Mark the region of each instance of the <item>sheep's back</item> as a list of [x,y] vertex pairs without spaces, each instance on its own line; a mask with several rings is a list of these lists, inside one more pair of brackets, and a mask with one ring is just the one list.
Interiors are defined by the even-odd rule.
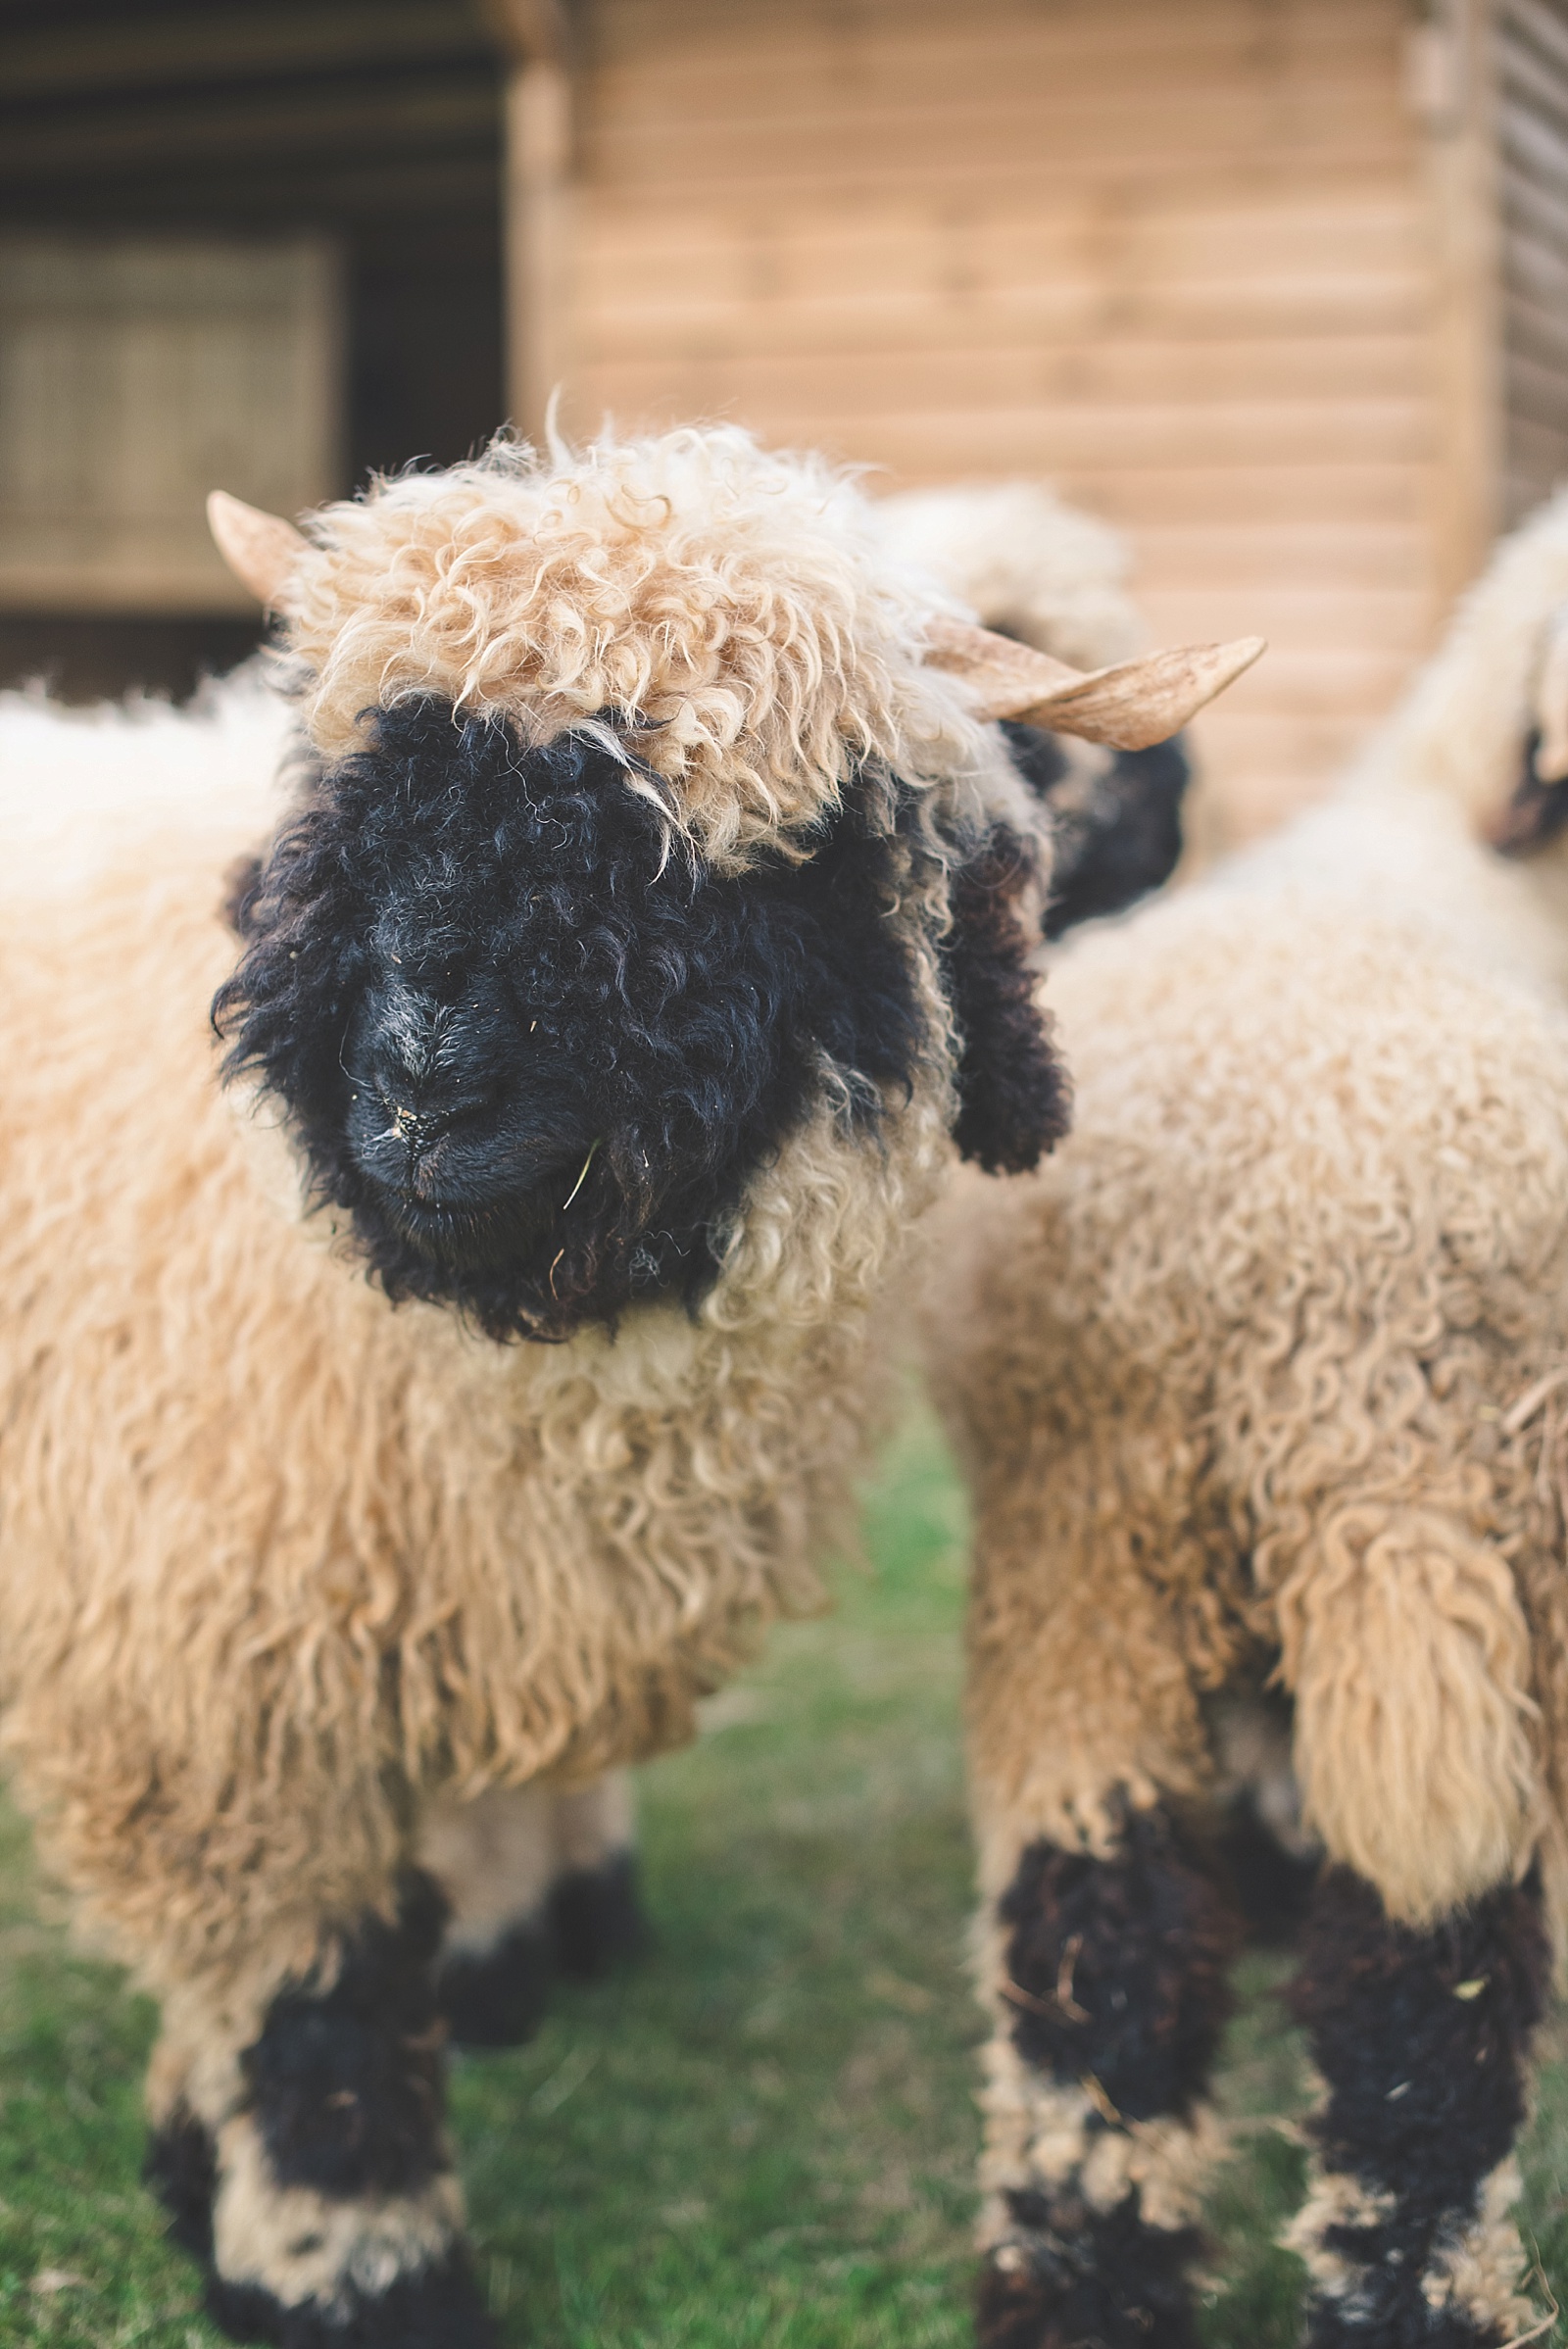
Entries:
[[1384,918],[1324,896],[1200,890],[1084,941],[1053,969],[1048,990],[1076,1080],[1075,1129],[1039,1176],[992,1191],[969,1181],[940,1212],[926,1328],[939,1394],[988,1504],[1037,1518],[1078,1453],[1099,1458],[1103,1506],[1146,1519],[1144,1554],[1246,1608],[1248,1557],[1274,1580],[1324,1500],[1385,1456],[1391,1479],[1446,1458],[1456,1503],[1490,1534],[1526,1504],[1502,1430],[1508,1411],[1533,1381],[1568,1358],[1568,1030],[1556,1003],[1490,956],[1466,957],[1441,930],[1393,905]]

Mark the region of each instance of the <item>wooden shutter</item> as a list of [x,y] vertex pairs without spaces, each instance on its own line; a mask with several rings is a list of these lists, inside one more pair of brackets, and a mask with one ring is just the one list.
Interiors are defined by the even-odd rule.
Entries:
[[254,609],[215,555],[204,524],[205,494],[217,486],[289,515],[338,490],[342,402],[338,274],[333,250],[317,239],[260,243],[86,239],[61,236],[0,239],[0,610],[195,613]]

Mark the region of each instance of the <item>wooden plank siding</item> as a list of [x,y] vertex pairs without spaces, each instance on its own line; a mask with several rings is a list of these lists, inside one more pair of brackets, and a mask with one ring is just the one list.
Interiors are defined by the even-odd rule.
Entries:
[[1497,0],[1495,24],[1496,91],[1501,297],[1502,517],[1515,520],[1568,476],[1568,0]]
[[577,425],[734,415],[776,442],[819,442],[898,482],[1041,475],[1130,532],[1139,593],[1161,639],[1264,631],[1274,650],[1202,728],[1214,798],[1232,834],[1257,828],[1320,786],[1394,695],[1431,635],[1441,599],[1435,517],[1446,432],[1434,356],[1434,254],[1421,127],[1406,99],[1404,0],[596,0],[584,10],[568,412]]

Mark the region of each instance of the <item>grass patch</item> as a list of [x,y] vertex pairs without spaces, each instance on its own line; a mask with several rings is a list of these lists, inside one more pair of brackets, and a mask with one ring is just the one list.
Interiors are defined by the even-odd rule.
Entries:
[[[896,1445],[865,1509],[871,1575],[845,1574],[836,1616],[774,1634],[761,1666],[711,1702],[701,1741],[643,1774],[643,1840],[658,1944],[647,1964],[615,1982],[565,1994],[529,2047],[456,2064],[452,2097],[482,2276],[508,2341],[547,2349],[955,2349],[968,2342],[976,2020],[962,1968],[969,1881],[957,1727],[962,1520],[958,1491],[928,1423],[914,1421]],[[163,2246],[156,2212],[140,2191],[140,2077],[154,2019],[110,1970],[72,1958],[31,1873],[24,1833],[4,1813],[0,1837],[0,2336],[9,2349],[206,2349],[220,2337],[196,2316],[192,2271]],[[1271,2237],[1300,2194],[1302,2154],[1285,2135],[1243,2134],[1210,2198],[1215,2278],[1202,2294],[1206,2349],[1288,2349],[1296,2334],[1299,2270]],[[1221,2095],[1237,2127],[1301,2102],[1300,2052],[1277,2006],[1282,1962],[1249,1958]],[[1559,2299],[1568,2280],[1568,2072],[1555,2046],[1528,2154],[1528,2221]]]

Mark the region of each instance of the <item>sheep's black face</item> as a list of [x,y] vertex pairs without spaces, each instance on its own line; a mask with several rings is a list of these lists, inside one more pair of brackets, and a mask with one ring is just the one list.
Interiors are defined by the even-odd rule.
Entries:
[[1163,883],[1174,869],[1183,849],[1182,802],[1192,772],[1181,736],[1139,752],[1118,751],[1086,793],[1079,785],[1054,734],[1010,721],[1003,726],[1015,766],[1052,810],[1054,848],[1051,900],[1044,928],[1053,940],[1082,921],[1119,911]]
[[387,1292],[457,1304],[494,1337],[558,1338],[653,1294],[700,1295],[747,1177],[812,1108],[831,1062],[847,1120],[872,1126],[887,1095],[906,1094],[927,1042],[905,934],[893,918],[898,885],[917,851],[907,829],[886,827],[897,787],[882,784],[878,817],[853,800],[809,861],[724,878],[666,852],[658,816],[629,789],[625,763],[593,737],[567,736],[527,752],[504,723],[458,720],[449,706],[427,699],[378,714],[370,749],[316,779],[304,807],[239,887],[232,909],[245,954],[214,1007],[233,1071],[252,1070],[284,1104],[320,1202],[344,1210]]

